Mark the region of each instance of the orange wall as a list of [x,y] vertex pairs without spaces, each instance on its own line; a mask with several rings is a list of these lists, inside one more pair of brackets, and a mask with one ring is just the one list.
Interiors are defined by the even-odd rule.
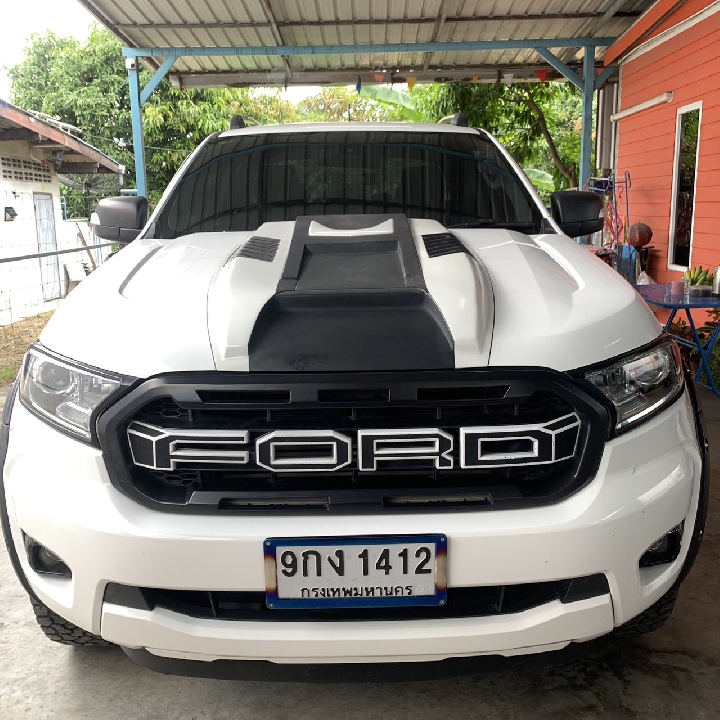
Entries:
[[634,48],[711,5],[715,0],[656,0],[646,12],[610,47],[604,52],[604,63],[607,67]]
[[619,120],[618,176],[627,171],[631,173],[632,187],[629,192],[630,208],[630,222],[645,222],[653,229],[650,273],[659,283],[679,278],[680,273],[667,271],[667,262],[677,108],[702,100],[702,109],[695,200],[695,218],[692,244],[691,265],[716,266],[720,262],[720,12],[635,59],[623,65],[621,79],[621,109],[625,109],[668,91],[674,91],[674,101]]
[[677,10],[672,13],[651,32],[646,36],[642,38],[642,43],[656,36],[675,25],[708,7],[715,0],[686,0]]

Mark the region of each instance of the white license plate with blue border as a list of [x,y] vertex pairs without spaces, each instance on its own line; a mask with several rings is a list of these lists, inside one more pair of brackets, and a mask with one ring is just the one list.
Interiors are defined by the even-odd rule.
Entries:
[[355,608],[406,606],[441,606],[447,602],[447,539],[444,534],[357,537],[287,538],[269,538],[264,541],[264,553],[266,584],[266,604],[269,609]]

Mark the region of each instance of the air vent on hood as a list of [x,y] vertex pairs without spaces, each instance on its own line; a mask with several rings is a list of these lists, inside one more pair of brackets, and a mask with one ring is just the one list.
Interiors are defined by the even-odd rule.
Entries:
[[276,256],[280,243],[280,239],[265,237],[253,236],[247,240],[243,247],[233,254],[230,259],[234,259],[240,257],[254,259],[266,262],[273,262]]
[[466,253],[467,251],[464,245],[460,242],[456,236],[449,232],[428,234],[422,236],[424,241],[426,250],[430,258],[433,258],[445,255],[460,253]]

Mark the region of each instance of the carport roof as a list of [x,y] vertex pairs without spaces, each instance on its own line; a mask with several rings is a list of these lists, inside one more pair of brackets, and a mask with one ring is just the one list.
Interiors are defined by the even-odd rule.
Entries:
[[[360,75],[364,83],[398,81],[410,75],[423,82],[441,79],[498,79],[530,78],[538,68],[555,72],[532,47],[539,41],[570,67],[579,63],[584,43],[596,44],[595,55],[600,59],[605,49],[654,3],[648,0],[408,0],[132,0],[78,0],[130,48],[193,49],[193,54],[177,55],[170,76],[179,86],[303,84],[353,84]],[[280,46],[289,49],[332,46],[343,52],[316,54],[268,54],[259,51]],[[256,48],[259,52],[245,55],[203,55],[199,48]],[[454,48],[446,43],[475,43],[479,41],[494,43],[496,47]],[[430,52],[415,45],[408,49],[388,48],[391,44],[420,44],[437,43]],[[157,60],[145,60],[157,68]],[[559,39],[557,47],[547,41]]]

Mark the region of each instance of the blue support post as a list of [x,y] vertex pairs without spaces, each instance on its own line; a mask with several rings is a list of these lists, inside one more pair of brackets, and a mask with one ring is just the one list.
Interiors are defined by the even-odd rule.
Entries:
[[130,90],[131,112],[133,135],[133,147],[135,159],[135,170],[137,194],[147,198],[147,188],[145,154],[144,137],[142,123],[142,106],[139,73],[139,62],[137,58],[126,61]]
[[586,45],[583,63],[583,93],[581,143],[579,174],[579,189],[583,189],[590,179],[591,166],[592,138],[593,104],[595,85],[595,45]]
[[[578,179],[579,188],[581,189],[588,183],[591,167],[593,98],[596,87],[595,80],[595,43],[585,45],[585,52],[583,62],[583,79],[578,78],[577,74],[548,49],[544,48],[535,48],[536,52],[569,81],[581,90],[583,98],[582,112],[581,150],[580,155]],[[603,82],[612,74],[609,68],[597,79]]]

